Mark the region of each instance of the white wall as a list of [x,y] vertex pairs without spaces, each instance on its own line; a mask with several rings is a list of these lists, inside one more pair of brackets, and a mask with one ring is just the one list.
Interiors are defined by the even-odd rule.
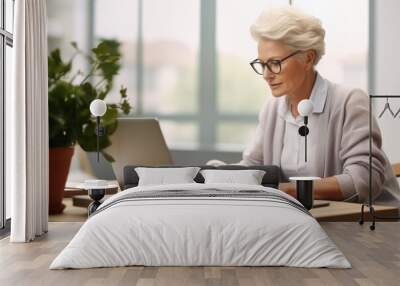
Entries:
[[[371,8],[372,25],[370,50],[372,57],[370,64],[370,93],[378,95],[385,94],[400,95],[400,19],[399,15],[400,7],[400,1],[396,0],[375,1],[371,0]],[[377,120],[381,128],[383,140],[383,146],[391,162],[400,162],[400,117],[393,119],[393,117],[385,116]],[[378,115],[382,109],[386,101],[385,99],[379,99],[373,102]],[[400,108],[400,99],[394,99],[389,101],[395,112]]]

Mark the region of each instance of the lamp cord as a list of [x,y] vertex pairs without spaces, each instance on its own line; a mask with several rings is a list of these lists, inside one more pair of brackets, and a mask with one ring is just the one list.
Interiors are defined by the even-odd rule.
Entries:
[[97,127],[96,125],[97,142],[97,162],[99,162],[99,139],[100,133],[99,135],[100,131],[100,118],[101,117],[97,116],[96,121],[97,125],[96,123]]
[[308,120],[308,116],[306,116],[304,117],[305,133],[305,162],[307,162],[307,134],[308,136],[307,128]]
[[307,162],[307,135],[305,135],[305,162]]

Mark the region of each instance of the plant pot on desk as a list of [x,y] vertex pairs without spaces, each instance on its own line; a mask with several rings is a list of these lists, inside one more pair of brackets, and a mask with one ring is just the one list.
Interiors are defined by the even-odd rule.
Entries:
[[63,212],[65,206],[62,202],[64,195],[64,190],[66,183],[70,167],[71,160],[74,152],[74,147],[59,147],[55,148],[49,148],[49,214],[59,214]]

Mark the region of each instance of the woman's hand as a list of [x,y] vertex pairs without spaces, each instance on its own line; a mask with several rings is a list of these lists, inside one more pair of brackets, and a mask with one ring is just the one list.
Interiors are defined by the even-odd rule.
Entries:
[[[342,192],[336,178],[334,177],[329,177],[314,181],[313,186],[314,199],[319,200],[329,200],[340,201],[344,199]],[[296,188],[295,183],[287,183],[279,183],[279,189],[284,192],[296,198],[297,198]]]
[[294,183],[280,183],[279,186],[279,190],[280,190],[290,195],[295,198],[297,197],[296,188]]

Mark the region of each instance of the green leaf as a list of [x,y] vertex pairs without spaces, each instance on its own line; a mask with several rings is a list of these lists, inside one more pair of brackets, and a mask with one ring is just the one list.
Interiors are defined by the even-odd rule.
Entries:
[[89,107],[92,101],[97,98],[97,91],[92,85],[90,82],[84,82],[80,87],[80,88],[82,92],[82,96],[83,102],[87,103]]
[[63,61],[61,57],[61,54],[59,49],[54,49],[50,54],[48,58],[48,70],[49,86],[59,79],[60,79],[68,74],[71,70],[72,64],[71,62],[65,63]]
[[108,62],[104,62],[99,65],[99,67],[101,70],[103,75],[106,80],[111,81],[115,75],[117,75],[120,68],[120,65],[116,63],[112,62],[106,63]]
[[129,103],[126,99],[124,99],[121,105],[121,108],[124,114],[129,114],[131,109],[131,107]]
[[121,55],[119,51],[120,43],[114,40],[102,40],[96,47],[92,49],[93,54],[94,52],[95,57],[98,62],[98,68],[102,73],[103,77],[108,81],[109,81],[108,85],[112,87],[112,83],[110,83],[115,75],[118,74],[120,67],[119,60],[120,62]]
[[125,88],[122,86],[121,85],[120,94],[122,98],[127,98],[128,94],[127,96],[127,90],[126,86]]
[[118,112],[116,108],[111,108],[113,107],[108,106],[107,110],[103,117],[102,118],[102,122],[104,126],[112,125],[117,119],[118,116]]
[[96,46],[98,47],[93,48],[92,51],[95,55],[96,58],[100,61],[117,61],[120,57],[121,55],[119,51],[120,43],[114,40],[104,40],[104,39],[100,41],[100,43]]

